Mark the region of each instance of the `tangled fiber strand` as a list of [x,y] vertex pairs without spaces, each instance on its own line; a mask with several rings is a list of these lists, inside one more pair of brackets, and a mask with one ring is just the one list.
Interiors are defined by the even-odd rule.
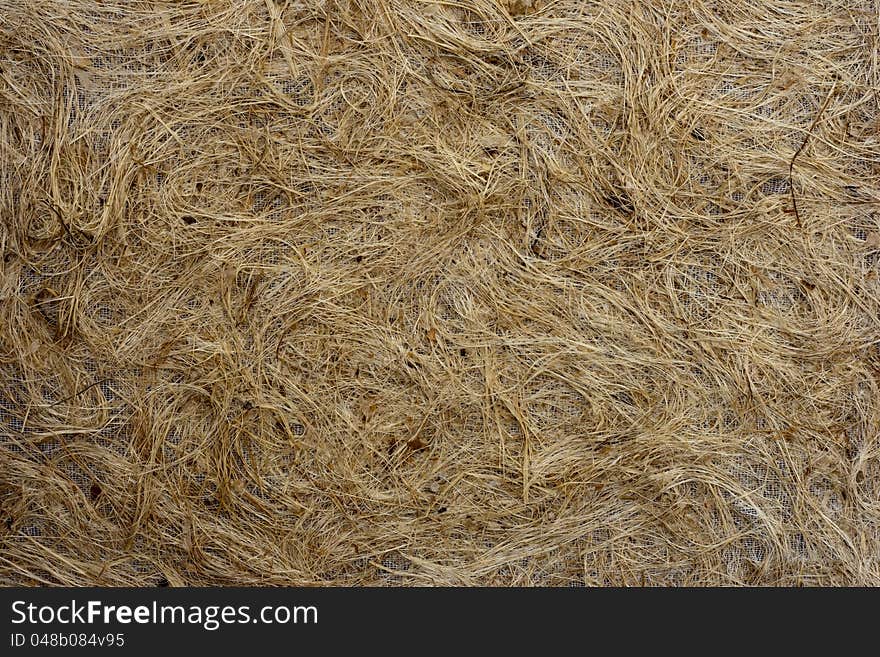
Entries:
[[880,584],[880,128],[877,3],[846,0],[466,1],[364,0],[0,1],[0,582],[33,585],[333,585]]

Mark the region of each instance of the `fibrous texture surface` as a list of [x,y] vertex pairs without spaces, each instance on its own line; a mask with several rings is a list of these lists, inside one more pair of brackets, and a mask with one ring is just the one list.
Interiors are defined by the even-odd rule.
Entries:
[[0,581],[6,584],[205,585],[369,584],[560,585],[880,584],[880,218],[880,119],[877,2],[780,0],[535,1],[303,0],[171,1],[0,0]]

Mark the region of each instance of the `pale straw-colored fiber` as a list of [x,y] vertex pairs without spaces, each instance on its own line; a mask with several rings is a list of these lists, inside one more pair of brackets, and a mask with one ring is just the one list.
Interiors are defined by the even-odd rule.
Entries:
[[878,585],[880,580],[880,81],[877,2],[781,0],[534,1],[306,0],[166,1],[0,0],[0,583],[36,585]]

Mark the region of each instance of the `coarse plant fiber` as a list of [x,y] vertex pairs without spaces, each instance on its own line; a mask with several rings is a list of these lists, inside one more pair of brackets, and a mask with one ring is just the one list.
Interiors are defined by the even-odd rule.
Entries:
[[880,585],[880,78],[877,3],[848,0],[514,0],[218,0],[188,1],[0,0],[0,583],[11,585]]

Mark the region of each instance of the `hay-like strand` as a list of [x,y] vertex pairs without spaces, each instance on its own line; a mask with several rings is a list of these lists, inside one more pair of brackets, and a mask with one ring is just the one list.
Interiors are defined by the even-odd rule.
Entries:
[[99,585],[478,584],[504,585],[691,584],[880,585],[880,214],[878,7],[876,2],[782,0],[528,1],[307,0],[170,1],[0,0],[0,582],[7,584]]

